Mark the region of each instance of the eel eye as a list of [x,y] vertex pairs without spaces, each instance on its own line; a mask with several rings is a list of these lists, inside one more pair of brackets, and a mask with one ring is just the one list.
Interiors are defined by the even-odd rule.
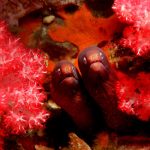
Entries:
[[87,60],[86,57],[83,57],[83,64],[87,65],[85,64],[87,64]]

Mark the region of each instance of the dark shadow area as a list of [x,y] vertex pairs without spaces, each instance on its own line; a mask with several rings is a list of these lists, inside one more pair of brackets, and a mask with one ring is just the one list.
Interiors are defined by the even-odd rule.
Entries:
[[112,15],[113,13],[112,8],[111,8],[113,4],[114,0],[86,0],[86,3],[87,5],[91,10],[95,16],[99,16],[108,17]]

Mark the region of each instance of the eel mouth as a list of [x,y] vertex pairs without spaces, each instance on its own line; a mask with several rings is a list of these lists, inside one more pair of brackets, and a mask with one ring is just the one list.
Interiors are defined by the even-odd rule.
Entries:
[[99,81],[97,80],[99,79],[104,81],[108,79],[108,73],[104,65],[100,62],[96,61],[96,62],[91,63],[88,70],[88,78],[91,79]]
[[73,77],[65,77],[59,84],[59,86],[64,87],[65,86],[71,89],[73,89],[78,86],[79,83],[78,80]]

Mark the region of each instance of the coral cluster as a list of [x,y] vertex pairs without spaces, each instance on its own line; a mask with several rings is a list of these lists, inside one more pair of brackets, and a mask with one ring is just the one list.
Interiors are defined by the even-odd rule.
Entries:
[[[149,58],[150,48],[150,1],[148,0],[115,0],[112,8],[120,20],[121,22],[126,23],[126,27],[124,28],[123,35],[122,39],[120,40],[120,44],[124,47],[130,48],[137,56],[142,56],[141,59],[148,55]],[[149,86],[150,82],[149,77],[149,73],[141,72],[138,73],[133,75],[126,75],[122,73],[118,73],[118,76],[119,80],[116,85],[116,92],[119,99],[119,109],[124,112],[128,114],[137,116],[140,119],[145,121],[149,121],[150,119],[150,109],[149,102],[150,104]]]
[[[147,73],[141,72],[136,75],[137,76],[131,77],[133,76],[128,76],[122,73],[118,73],[119,80],[116,85],[116,92],[118,96],[119,100],[119,107],[122,111],[127,113],[128,114],[137,116],[140,119],[144,121],[146,121],[150,120],[150,92],[149,94],[150,88],[150,81],[149,74]],[[144,78],[144,83],[143,81]]]
[[37,129],[41,128],[49,115],[49,114],[44,108],[44,100],[46,99],[46,95],[44,92],[42,85],[43,79],[46,72],[46,67],[45,62],[46,58],[44,54],[40,50],[28,49],[24,47],[18,39],[12,36],[7,29],[5,23],[1,21],[0,24],[0,73],[1,71],[0,80],[0,114],[1,118],[0,125],[1,129],[9,134],[11,133],[15,134],[24,133],[28,130],[33,129]]
[[113,7],[112,7],[119,19],[123,22],[129,25],[129,26],[126,27],[123,34],[123,38],[120,43],[121,43],[122,46],[127,47],[132,49],[137,55],[142,56],[150,52],[150,42],[149,38],[150,34],[150,1],[148,0],[115,0]]

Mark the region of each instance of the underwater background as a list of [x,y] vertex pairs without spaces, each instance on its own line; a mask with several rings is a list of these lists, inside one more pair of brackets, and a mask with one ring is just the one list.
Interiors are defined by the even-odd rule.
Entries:
[[[1,0],[0,13],[0,69],[1,73],[0,78],[1,82],[0,87],[0,150],[104,150],[150,150],[150,44],[150,0],[44,0]],[[68,77],[73,77],[75,80],[75,85],[73,80]],[[126,121],[124,123],[124,116]]]

